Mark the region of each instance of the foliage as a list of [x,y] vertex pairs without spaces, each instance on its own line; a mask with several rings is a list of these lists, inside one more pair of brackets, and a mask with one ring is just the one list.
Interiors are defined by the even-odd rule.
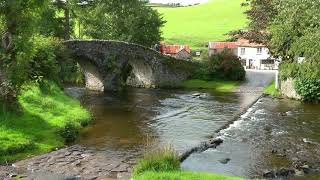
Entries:
[[298,94],[302,96],[304,100],[309,101],[319,101],[320,103],[320,78],[313,79],[307,78],[299,78],[295,80],[295,90],[296,90]]
[[288,78],[294,78],[292,79],[299,78],[303,78],[316,79],[320,77],[320,63],[312,63],[308,62],[304,63],[290,62],[282,62],[280,66],[280,78],[284,80]]
[[155,8],[162,14],[164,18],[167,22],[163,28],[162,28],[164,39],[166,43],[177,44],[186,44],[190,45],[194,49],[203,49],[207,45],[208,41],[221,41],[226,39],[228,37],[224,35],[232,30],[236,29],[245,28],[247,21],[245,14],[242,13],[247,9],[240,5],[243,0],[210,0],[209,2],[194,6],[173,8],[171,7],[163,7]]
[[72,56],[70,50],[66,48],[63,44],[55,44],[54,48],[54,52],[56,57],[57,64],[59,65],[58,82],[71,84],[80,85],[84,83],[84,77],[81,69],[80,66]]
[[192,89],[215,89],[213,90],[224,92],[228,92],[232,91],[237,88],[240,84],[238,81],[233,81],[215,80],[208,81],[202,80],[195,79],[191,80],[188,80],[182,83],[181,87],[183,88]]
[[[86,124],[91,118],[89,112],[82,107],[79,102],[65,95],[58,86],[51,82],[44,81],[39,84],[34,83],[23,86],[23,89],[19,95],[18,98],[19,103],[22,108],[22,112],[16,112],[0,111],[0,148],[1,154],[0,159],[0,163],[7,161],[11,161],[33,155],[50,151],[57,147],[60,147],[64,145],[64,140],[57,132],[60,130],[65,128],[67,124],[72,124],[76,127],[81,127],[81,124]],[[3,103],[0,102],[0,107],[2,110]]]
[[65,140],[65,142],[70,143],[70,142],[74,142],[78,137],[80,133],[79,129],[80,129],[76,124],[68,122],[59,132],[59,133]]
[[318,100],[320,99],[320,63],[316,63],[312,62],[300,63],[302,64],[295,62],[291,63],[289,62],[285,62],[287,63],[282,63],[280,67],[280,77],[284,80],[288,78],[292,78],[295,79],[295,89],[299,95],[303,97],[303,99],[307,101]]
[[309,61],[319,62],[320,32],[320,1],[309,0],[297,1],[287,0],[283,0],[277,6],[278,14],[275,18],[271,25],[268,29],[271,31],[272,37],[270,42],[270,46],[272,51],[274,55],[281,56],[284,60],[293,61],[294,57],[305,57]]
[[179,170],[180,166],[180,160],[178,155],[173,149],[171,146],[169,146],[159,150],[150,151],[152,152],[146,154],[138,163],[135,167],[134,170],[134,176],[138,176],[148,171],[157,172],[174,171]]
[[80,12],[78,14],[79,18],[79,22],[83,25],[83,34],[86,36],[97,39],[111,39],[124,41],[131,42],[147,46],[152,46],[157,43],[161,40],[161,33],[160,29],[163,25],[165,23],[162,19],[159,13],[148,6],[146,6],[147,2],[148,1],[134,0],[129,1],[125,0],[112,0],[106,1],[102,0],[93,1],[87,8],[78,9]]
[[273,97],[277,97],[280,96],[280,92],[276,89],[275,85],[275,81],[273,81],[273,82],[269,84],[269,86],[264,89],[264,93]]
[[154,172],[150,171],[152,172],[146,172],[140,176],[135,177],[134,179],[137,180],[183,180],[244,180],[244,178],[237,177],[233,177],[216,174],[207,173],[199,172],[182,171],[162,172]]
[[246,74],[243,66],[242,66],[240,61],[238,57],[231,52],[227,50],[226,50],[222,52],[214,55],[210,57],[208,62],[205,63],[205,69],[206,74],[205,75],[210,79],[222,79],[236,81],[241,81],[245,79],[245,74]]
[[227,35],[231,36],[233,41],[238,39],[241,38],[249,39],[251,41],[262,43],[266,44],[270,38],[270,34],[266,32],[269,25],[273,20],[277,13],[276,5],[278,1],[272,0],[245,0],[245,2],[241,4],[243,5],[241,6],[249,7],[247,11],[245,13],[247,16],[249,20],[248,29],[247,31],[240,30],[232,31]]

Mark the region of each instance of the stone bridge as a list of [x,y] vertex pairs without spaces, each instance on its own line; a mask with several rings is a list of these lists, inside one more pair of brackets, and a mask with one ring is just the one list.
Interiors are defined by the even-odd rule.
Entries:
[[116,90],[121,87],[126,86],[149,88],[155,88],[165,86],[173,86],[189,77],[194,69],[194,65],[190,62],[173,58],[162,54],[154,50],[140,45],[118,41],[104,40],[71,40],[64,42],[65,46],[71,51],[73,56],[80,65],[84,73],[86,85],[86,88],[97,91],[112,90]]

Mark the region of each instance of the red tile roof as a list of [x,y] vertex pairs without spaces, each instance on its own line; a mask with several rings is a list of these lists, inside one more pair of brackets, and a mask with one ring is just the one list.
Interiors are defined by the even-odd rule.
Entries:
[[249,40],[245,39],[239,39],[237,42],[238,46],[247,47],[265,47],[265,45],[257,43],[251,42]]
[[163,54],[176,54],[180,52],[180,51],[184,49],[185,50],[189,53],[190,53],[190,47],[187,45],[171,45],[161,44],[161,45],[160,49]]
[[225,49],[223,48],[232,49],[237,48],[237,43],[235,42],[209,42],[209,48],[212,49]]

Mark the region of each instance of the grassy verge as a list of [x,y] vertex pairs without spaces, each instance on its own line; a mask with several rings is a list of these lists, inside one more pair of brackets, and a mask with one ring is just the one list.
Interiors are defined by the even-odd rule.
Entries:
[[165,180],[163,179],[168,180],[244,180],[243,178],[237,177],[231,177],[217,174],[213,174],[200,172],[180,171],[173,171],[171,172],[146,172],[142,175],[135,178],[133,179],[136,180]]
[[174,8],[168,7],[155,7],[162,15],[167,22],[162,30],[164,35],[165,40],[167,43],[178,44],[188,44],[194,49],[199,49],[204,48],[206,44],[210,41],[221,41],[228,38],[224,35],[230,31],[240,29],[246,27],[247,21],[246,15],[243,12],[247,9],[240,4],[246,1],[242,0],[211,0],[207,3],[202,4],[195,6]]
[[184,171],[180,170],[180,161],[179,157],[175,151],[170,147],[166,147],[166,148],[150,152],[144,156],[144,158],[140,160],[134,169],[133,178],[135,180],[164,180],[162,179],[169,180],[211,180],[215,179],[224,180],[242,180],[242,178],[235,177],[231,177],[215,174],[196,172]]
[[264,89],[264,93],[271,96],[275,97],[279,97],[281,95],[279,91],[275,88],[275,81],[273,81],[269,86]]
[[48,152],[56,148],[64,145],[66,140],[61,134],[65,134],[65,131],[70,130],[65,127],[74,128],[72,132],[76,131],[82,126],[88,123],[91,118],[89,112],[81,106],[79,101],[73,99],[65,95],[59,87],[53,83],[48,82],[41,86],[33,84],[24,86],[18,98],[19,105],[21,106],[21,111],[8,112],[3,110],[3,104],[0,102],[0,154],[0,163],[8,162],[16,160],[41,153]]
[[240,86],[241,82],[233,81],[214,80],[208,81],[193,79],[195,80],[190,80],[183,82],[181,86],[184,88],[189,89],[213,89],[217,91],[226,92],[230,92],[234,90]]

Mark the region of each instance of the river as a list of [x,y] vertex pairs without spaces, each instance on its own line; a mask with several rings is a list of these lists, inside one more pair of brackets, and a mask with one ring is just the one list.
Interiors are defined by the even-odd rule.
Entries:
[[[304,170],[311,172],[320,169],[320,105],[284,99],[276,99],[269,97],[264,97],[247,110],[247,106],[252,104],[261,94],[262,87],[269,83],[273,79],[274,73],[247,71],[248,82],[237,91],[232,93],[220,93],[208,90],[165,90],[129,88],[120,92],[112,92],[98,93],[87,91],[82,88],[66,88],[66,93],[79,99],[83,105],[91,111],[94,118],[91,125],[83,129],[81,136],[75,145],[58,151],[16,163],[20,167],[28,167],[28,176],[40,179],[63,179],[71,177],[82,177],[90,179],[99,178],[128,178],[133,167],[139,158],[148,151],[166,146],[171,146],[181,154],[187,150],[213,137],[220,137],[225,142],[215,149],[209,149],[200,153],[194,153],[182,163],[182,169],[186,170],[210,172],[249,178],[256,177],[280,168],[294,168],[301,165],[309,165]],[[312,173],[306,177],[302,172],[296,171],[301,174],[294,179],[305,180],[313,180],[320,179],[319,174]],[[228,127],[216,133],[233,119],[237,120]],[[240,118],[236,118],[241,111],[246,112]],[[256,79],[264,79],[260,81]]]

